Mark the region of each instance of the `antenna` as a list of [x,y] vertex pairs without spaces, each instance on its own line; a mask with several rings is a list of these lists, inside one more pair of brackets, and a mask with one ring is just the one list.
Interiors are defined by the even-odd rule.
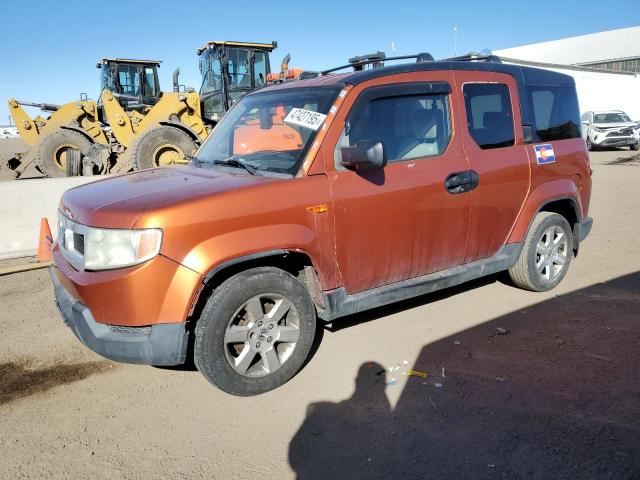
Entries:
[[458,56],[457,49],[457,45],[458,27],[456,26],[453,27],[454,53],[454,57],[456,57]]

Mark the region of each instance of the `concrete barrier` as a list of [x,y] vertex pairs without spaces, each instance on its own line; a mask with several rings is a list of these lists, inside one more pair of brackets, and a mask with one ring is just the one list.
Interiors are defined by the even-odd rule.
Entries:
[[4,181],[0,182],[0,259],[13,258],[36,255],[39,237],[40,218],[47,216],[54,239],[56,235],[57,210],[61,195],[69,188],[94,181],[104,177],[97,176],[91,177],[52,178]]

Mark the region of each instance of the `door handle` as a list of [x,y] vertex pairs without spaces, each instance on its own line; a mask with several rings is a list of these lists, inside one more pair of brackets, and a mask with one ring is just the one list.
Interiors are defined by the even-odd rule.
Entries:
[[478,173],[472,170],[452,173],[445,178],[445,189],[451,194],[458,194],[468,192],[474,190],[479,184],[479,177]]

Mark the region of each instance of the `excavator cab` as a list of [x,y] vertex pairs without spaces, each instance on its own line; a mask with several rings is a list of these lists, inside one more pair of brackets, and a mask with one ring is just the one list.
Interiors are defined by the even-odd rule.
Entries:
[[161,62],[156,60],[143,60],[112,58],[103,58],[96,65],[100,72],[101,92],[108,88],[125,111],[142,111],[147,107],[155,105],[159,101],[161,93],[158,75],[158,68]]
[[200,57],[200,70],[202,77],[202,84],[200,90],[203,117],[209,122],[216,123],[220,118],[240,97],[249,92],[266,85],[270,70],[269,53],[278,46],[275,41],[269,44],[228,41],[213,41],[207,43],[197,50]]

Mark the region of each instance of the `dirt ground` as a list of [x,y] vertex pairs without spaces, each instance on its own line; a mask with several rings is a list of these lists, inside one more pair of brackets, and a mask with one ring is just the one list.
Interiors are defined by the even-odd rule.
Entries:
[[[321,344],[308,366],[283,388],[255,398],[235,398],[214,389],[198,372],[116,364],[103,359],[82,346],[64,325],[56,309],[46,270],[0,277],[0,453],[0,478],[211,478],[222,479],[245,478],[405,478],[640,479],[640,224],[637,220],[640,201],[640,161],[629,151],[592,153],[594,187],[591,211],[595,225],[563,283],[555,290],[541,295],[510,287],[497,276],[338,321],[325,331]],[[404,376],[406,368],[428,372],[428,378]]]

